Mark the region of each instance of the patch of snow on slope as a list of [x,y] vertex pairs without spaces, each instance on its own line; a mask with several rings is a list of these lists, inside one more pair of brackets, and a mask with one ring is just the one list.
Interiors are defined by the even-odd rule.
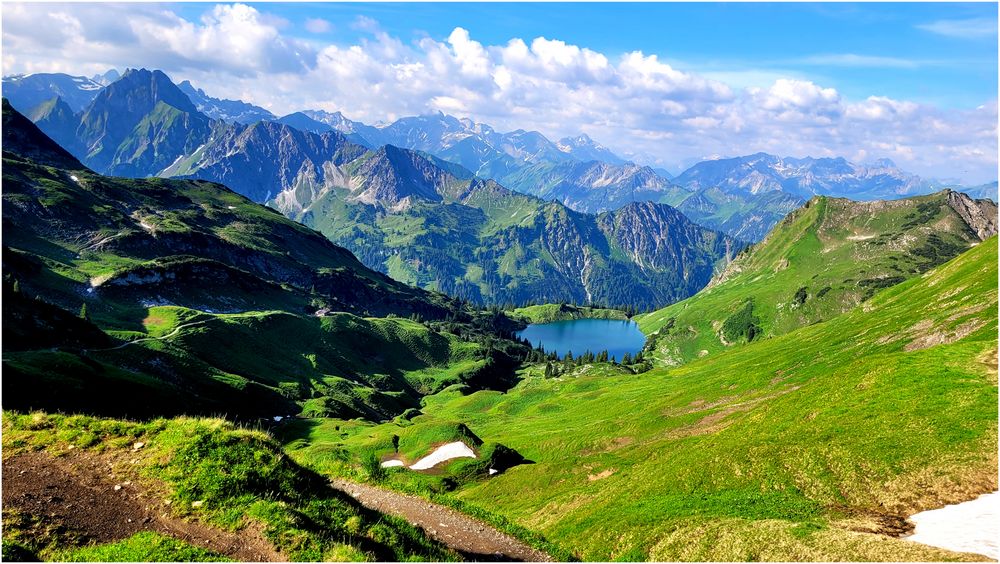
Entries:
[[908,518],[916,524],[914,532],[907,540],[954,551],[981,554],[994,559],[1000,559],[1000,551],[997,540],[1000,535],[1000,492],[993,492],[967,502],[918,513]]
[[457,441],[439,447],[429,455],[419,460],[409,468],[413,470],[424,470],[429,469],[442,462],[456,458],[464,457],[477,458],[473,450],[463,442]]

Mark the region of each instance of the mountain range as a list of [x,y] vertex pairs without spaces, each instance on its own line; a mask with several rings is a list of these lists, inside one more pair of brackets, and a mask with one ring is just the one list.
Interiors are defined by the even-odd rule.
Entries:
[[[692,294],[709,280],[712,269],[746,242],[758,241],[782,218],[815,194],[871,198],[898,197],[932,191],[936,185],[900,170],[888,160],[860,166],[841,158],[795,159],[762,154],[700,162],[671,180],[652,168],[629,163],[585,135],[550,142],[542,133],[520,130],[502,133],[487,125],[440,114],[411,117],[371,127],[336,113],[307,110],[277,118],[268,111],[244,102],[212,98],[186,81],[176,86],[163,72],[131,69],[106,86],[77,76],[35,75],[3,79],[22,106],[52,94],[27,112],[40,128],[94,170],[113,175],[199,178],[222,182],[255,201],[268,202],[291,217],[305,221],[356,253],[368,266],[422,287],[438,289],[481,303],[552,301],[596,302],[644,308],[661,306]],[[392,234],[404,225],[433,242],[416,246]],[[78,105],[86,92],[89,102],[78,111],[61,97],[69,85],[84,85],[73,94]],[[462,225],[466,235],[452,238],[422,234],[447,232],[451,225]],[[732,241],[686,225],[690,221],[728,234]],[[635,213],[650,213],[656,222],[618,221]],[[625,252],[626,240],[654,242]],[[455,186],[477,187],[463,198]],[[502,210],[523,215],[503,218],[495,210]],[[488,198],[478,196],[482,186],[491,186]],[[552,249],[572,249],[571,256],[561,256]],[[990,193],[990,186],[972,188],[978,194]],[[608,227],[624,223],[630,231]],[[512,243],[514,252],[498,255]]]
[[[501,187],[449,161],[388,144],[371,151],[333,128],[320,133],[297,129],[280,120],[244,124],[208,118],[163,72],[130,69],[118,81],[103,89],[74,121],[57,101],[45,103],[37,114],[39,126],[94,169],[115,175],[195,178],[220,182],[255,201],[271,203],[286,214],[321,229],[328,237],[354,251],[367,265],[409,283],[443,291],[480,303],[524,303],[544,301],[590,302],[642,308],[658,307],[688,296],[706,284],[719,264],[744,244],[697,225],[669,206],[642,201],[600,216],[576,212],[557,202],[548,202]],[[563,153],[536,133],[522,132],[502,139],[518,155]],[[632,221],[634,214],[644,214],[650,221]],[[368,135],[368,129],[360,128],[350,135]],[[413,230],[402,238],[398,232],[404,228]],[[423,143],[420,151],[436,146]]]

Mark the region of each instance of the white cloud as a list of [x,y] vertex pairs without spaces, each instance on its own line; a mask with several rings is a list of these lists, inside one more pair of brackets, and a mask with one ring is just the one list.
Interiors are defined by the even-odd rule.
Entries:
[[[516,38],[490,46],[458,27],[443,38],[426,37],[407,43],[383,31],[375,20],[359,16],[351,26],[365,33],[355,44],[303,42],[284,34],[288,24],[246,4],[216,5],[195,20],[185,19],[161,5],[135,4],[116,6],[114,17],[108,17],[106,4],[10,4],[3,6],[3,73],[47,71],[89,75],[113,67],[161,68],[177,81],[187,78],[213,96],[246,99],[280,114],[310,108],[341,111],[350,117],[371,123],[439,110],[493,125],[501,130],[538,130],[553,139],[585,132],[623,156],[640,155],[646,163],[675,167],[701,155],[769,152],[785,155],[889,156],[905,167],[927,176],[965,175],[972,181],[995,179],[997,157],[997,104],[995,99],[973,110],[943,109],[873,94],[865,100],[848,100],[837,90],[800,75],[746,71],[741,81],[728,74],[691,72],[657,54],[632,51],[612,56],[554,38]],[[824,55],[828,64],[902,66],[900,61],[856,55]],[[329,24],[304,22],[317,34]]]
[[936,34],[959,39],[977,39],[995,37],[998,32],[998,24],[996,18],[973,18],[969,19],[962,19],[940,20],[918,25],[917,28]]
[[307,18],[304,23],[305,29],[311,33],[318,34],[328,33],[333,29],[332,24],[327,20],[320,18]]
[[823,54],[804,57],[795,61],[811,65],[869,68],[900,68],[913,69],[922,66],[927,62],[915,60],[893,57],[855,54],[851,53],[842,53],[838,54]]

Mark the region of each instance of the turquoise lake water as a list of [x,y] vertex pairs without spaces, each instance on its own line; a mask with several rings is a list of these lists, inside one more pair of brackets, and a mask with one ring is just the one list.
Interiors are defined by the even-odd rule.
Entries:
[[634,321],[626,320],[580,319],[581,320],[559,321],[550,323],[529,325],[526,329],[517,333],[519,337],[527,339],[532,345],[541,345],[546,352],[556,352],[561,359],[571,350],[575,358],[589,350],[595,354],[607,349],[611,358],[621,360],[626,352],[634,355],[642,349],[646,338]]

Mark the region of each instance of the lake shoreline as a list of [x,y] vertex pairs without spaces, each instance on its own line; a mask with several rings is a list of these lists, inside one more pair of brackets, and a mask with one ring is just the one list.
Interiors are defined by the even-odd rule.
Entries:
[[646,342],[646,337],[639,329],[635,322],[629,319],[603,319],[584,318],[531,324],[515,334],[519,338],[525,339],[533,346],[538,346],[547,352],[555,352],[560,359],[565,359],[569,353],[576,357],[588,353],[598,354],[606,350],[610,360],[620,361],[627,355],[632,357],[642,350]]

